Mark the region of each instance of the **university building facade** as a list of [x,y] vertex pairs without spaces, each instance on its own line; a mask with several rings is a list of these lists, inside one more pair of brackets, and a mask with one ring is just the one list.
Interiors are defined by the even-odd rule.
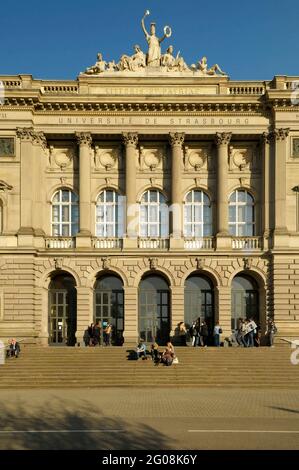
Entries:
[[160,66],[138,63],[138,67],[128,58],[118,67],[110,64],[81,73],[75,81],[50,81],[33,79],[31,75],[1,76],[4,92],[0,117],[0,339],[16,336],[29,342],[47,345],[81,343],[84,331],[91,322],[111,322],[113,326],[113,343],[117,345],[134,341],[140,336],[151,342],[156,337],[162,344],[182,320],[188,325],[198,317],[206,321],[211,332],[216,321],[223,328],[223,338],[230,336],[238,317],[253,317],[265,333],[267,318],[274,317],[280,337],[299,335],[299,97],[294,86],[299,77],[276,76],[270,81],[233,81],[215,68],[207,71],[166,64]]

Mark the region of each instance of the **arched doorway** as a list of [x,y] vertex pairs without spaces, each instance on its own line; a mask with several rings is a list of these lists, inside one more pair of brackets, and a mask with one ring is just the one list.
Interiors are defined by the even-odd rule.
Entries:
[[242,273],[235,276],[232,282],[232,307],[231,326],[232,330],[237,329],[238,318],[248,319],[251,318],[258,324],[260,323],[259,306],[259,292],[258,285],[254,278],[247,274]]
[[212,339],[213,331],[215,322],[214,301],[214,285],[208,277],[200,274],[192,274],[185,280],[184,301],[184,321],[188,330],[191,325],[193,320],[197,320],[199,317],[201,324],[204,320],[208,326],[209,336],[209,343]]
[[62,272],[52,275],[48,290],[49,292],[49,344],[54,345],[63,345],[74,346],[76,342],[77,318],[77,296],[75,279],[68,272]]
[[99,322],[101,329],[101,333],[100,344],[103,344],[103,331],[107,323],[112,324],[111,343],[113,345],[123,345],[124,317],[124,298],[123,281],[117,276],[112,274],[108,274],[98,278],[95,283],[94,290],[94,321]]
[[164,344],[169,340],[170,326],[170,306],[169,285],[163,277],[159,275],[148,275],[141,280],[139,287],[139,336],[147,342],[152,342],[156,341],[160,344]]

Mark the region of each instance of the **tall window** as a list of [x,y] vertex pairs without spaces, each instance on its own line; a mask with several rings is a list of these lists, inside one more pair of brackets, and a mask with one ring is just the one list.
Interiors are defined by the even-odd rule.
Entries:
[[140,214],[140,237],[157,237],[161,238],[169,236],[168,207],[164,195],[160,191],[156,190],[148,190],[143,194],[141,199]]
[[244,190],[236,190],[231,194],[229,201],[229,230],[231,235],[238,236],[253,236],[255,233],[255,224],[254,203],[254,199],[248,191]]
[[103,190],[98,197],[96,205],[96,236],[105,238],[106,237],[120,237],[123,235],[122,231],[123,225],[122,210],[122,206],[120,206],[120,198],[119,194],[115,191],[111,190]]
[[64,236],[68,237],[76,235],[79,229],[79,215],[78,198],[76,194],[70,190],[65,189],[61,189],[55,193],[52,199],[52,236]]
[[185,199],[184,214],[184,233],[185,237],[197,237],[212,236],[212,210],[209,196],[204,192],[200,190],[192,190],[187,194]]

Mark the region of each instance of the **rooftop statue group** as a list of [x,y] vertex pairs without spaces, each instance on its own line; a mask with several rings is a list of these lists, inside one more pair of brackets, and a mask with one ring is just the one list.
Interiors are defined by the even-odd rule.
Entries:
[[161,52],[161,44],[164,39],[170,37],[172,33],[170,26],[164,26],[164,34],[160,39],[156,35],[156,27],[155,23],[151,23],[150,28],[150,34],[146,29],[144,21],[146,17],[151,13],[147,9],[141,21],[141,25],[148,45],[148,51],[146,55],[142,50],[139,45],[134,45],[134,54],[130,56],[128,55],[122,55],[118,63],[113,62],[106,62],[103,58],[100,52],[97,56],[97,62],[92,66],[87,68],[83,73],[90,75],[99,74],[104,72],[123,71],[135,72],[144,70],[146,68],[152,68],[169,71],[180,72],[196,72],[198,75],[207,76],[226,75],[221,69],[217,63],[209,68],[206,57],[204,57],[195,64],[188,66],[179,52],[174,56],[173,54],[174,50],[171,44],[163,55]]

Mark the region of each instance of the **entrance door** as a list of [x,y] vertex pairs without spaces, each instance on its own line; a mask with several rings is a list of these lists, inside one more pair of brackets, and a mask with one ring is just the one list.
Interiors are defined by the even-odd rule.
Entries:
[[169,291],[168,286],[164,279],[158,276],[149,276],[141,281],[139,291],[139,336],[147,342],[152,342],[156,341],[159,344],[164,344],[169,340],[170,326],[170,310]]
[[254,279],[247,275],[240,274],[236,276],[233,280],[232,285],[232,311],[231,326],[232,330],[237,329],[238,319],[239,318],[247,319],[252,318],[259,325],[259,308],[258,285]]
[[105,276],[96,281],[94,297],[94,302],[95,322],[99,322],[101,329],[101,333],[100,344],[103,344],[103,330],[108,323],[112,325],[111,342],[114,345],[123,345],[124,315],[124,293],[121,280],[115,276]]
[[49,343],[53,345],[66,345],[71,346],[75,345],[76,341],[77,318],[76,317],[76,295],[75,282],[72,276],[66,273],[61,273],[61,274],[54,276],[51,281],[49,287]]

